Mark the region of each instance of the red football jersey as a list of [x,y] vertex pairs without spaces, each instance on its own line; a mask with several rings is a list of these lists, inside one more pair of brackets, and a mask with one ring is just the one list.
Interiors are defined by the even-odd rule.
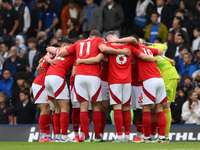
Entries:
[[[157,67],[157,63],[155,62],[147,62],[137,58],[135,58],[138,66],[139,80],[139,82],[142,81],[152,78],[162,78],[161,74],[160,73],[160,72]],[[140,44],[139,44],[135,47],[137,48],[143,53],[149,55],[153,57],[154,56],[158,54],[158,49],[152,48],[147,47]]]
[[138,67],[136,62],[135,59],[132,63],[132,86],[142,86],[142,82],[139,82],[139,80]]
[[[70,79],[70,86],[73,87],[74,85],[74,79],[75,79],[71,74]],[[76,66],[76,58],[74,56],[74,61],[73,66]]]
[[[73,45],[66,49],[70,55],[72,54],[76,54],[76,58],[86,59],[87,58],[96,57],[100,52],[100,50],[98,48],[99,45],[104,44],[105,44],[105,40],[102,38],[101,37],[95,38],[89,37],[91,38],[89,38],[85,40],[79,41],[73,44]],[[75,75],[88,75],[95,76],[99,77],[100,75],[100,63],[94,65],[82,64],[81,64],[76,67],[76,70]]]
[[100,77],[102,81],[108,82],[108,76],[109,68],[108,57],[107,56],[105,57],[104,58],[102,62],[102,65],[101,70]]
[[64,79],[65,79],[66,74],[71,70],[74,62],[74,55],[66,56],[67,57],[62,57],[58,56],[58,53],[55,58],[53,58],[58,60],[58,63],[55,65],[54,66],[50,65],[48,70],[47,71],[46,75],[55,75],[59,76]]
[[43,61],[42,64],[42,68],[43,68],[46,70],[42,73],[37,75],[33,82],[34,83],[39,85],[44,86],[44,84],[46,73],[50,65],[50,64],[45,61],[44,58],[46,55],[49,55],[53,58],[52,59],[56,56],[55,55],[48,53],[44,56],[42,57]]
[[[123,55],[108,55],[109,63],[109,67],[108,82],[109,86],[111,84],[116,84],[131,83],[132,74],[131,71],[131,55],[127,56]],[[121,49],[128,48],[133,54],[133,55],[137,57],[141,52],[139,50],[135,49],[133,51],[133,45],[129,43],[108,43],[107,46],[110,47],[117,49]]]

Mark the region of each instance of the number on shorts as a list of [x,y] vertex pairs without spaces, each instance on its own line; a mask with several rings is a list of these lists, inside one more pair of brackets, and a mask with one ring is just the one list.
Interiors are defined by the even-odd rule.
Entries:
[[[86,42],[81,42],[80,45],[80,56],[84,55],[83,54],[83,47],[85,43]],[[89,55],[90,51],[91,42],[87,42],[87,46],[86,55]]]

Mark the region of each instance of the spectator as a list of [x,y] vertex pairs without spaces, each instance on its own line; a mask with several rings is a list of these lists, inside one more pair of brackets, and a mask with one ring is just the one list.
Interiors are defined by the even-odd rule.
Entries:
[[165,5],[171,8],[174,13],[175,11],[177,8],[178,7],[174,4],[173,0],[166,0]]
[[107,4],[104,6],[103,11],[103,31],[102,36],[105,40],[106,34],[107,32],[112,30],[113,31],[117,34],[118,37],[120,37],[120,29],[124,21],[124,14],[122,9],[121,6],[114,2],[114,0],[107,0]]
[[156,4],[155,11],[157,11],[160,16],[158,20],[158,22],[161,22],[166,25],[168,29],[172,26],[172,22],[173,20],[174,14],[172,10],[169,6],[165,5],[165,1],[163,0],[156,0]]
[[20,91],[25,89],[25,81],[27,80],[27,76],[25,72],[19,72],[17,76],[16,75],[16,79],[17,85],[13,88],[12,92],[12,96],[11,103],[13,107],[14,105],[14,108],[19,101],[20,101],[19,97],[19,93]]
[[6,93],[2,92],[0,92],[0,124],[13,124],[13,111],[12,107],[11,107],[7,105],[6,104],[8,100],[8,95],[7,97]]
[[180,124],[184,123],[184,122],[181,116],[182,112],[182,106],[185,101],[184,98],[185,96],[183,90],[179,89],[179,91],[178,89],[176,93],[175,102],[170,104],[172,105],[169,107],[171,107],[172,121],[171,120],[172,124]]
[[[167,36],[166,41],[164,44],[168,46],[168,50],[170,48],[173,43],[174,45],[174,39],[175,33],[173,32],[168,32]],[[166,51],[165,50],[165,52],[166,52]]]
[[198,72],[197,73],[197,74],[194,80],[194,84],[196,88],[197,87],[200,86],[200,71]]
[[36,37],[38,32],[41,32],[39,31],[38,30],[38,22],[39,22],[38,20],[39,12],[42,7],[42,1],[44,0],[38,0],[36,3],[35,7],[34,8],[31,12],[31,24],[29,30],[28,28],[27,39],[31,37]]
[[15,9],[19,14],[19,24],[17,30],[16,29],[17,34],[19,34],[23,36],[24,40],[26,40],[26,34],[30,25],[31,20],[30,19],[30,13],[28,7],[22,3],[22,0],[13,0],[13,5]]
[[24,58],[23,57],[27,49],[27,46],[23,44],[25,43],[24,39],[22,35],[17,35],[15,38],[15,46],[18,47],[18,55],[20,58]]
[[200,63],[200,49],[194,51],[194,56],[193,63],[198,64]]
[[1,19],[3,19],[3,23],[2,25],[5,30],[6,30],[6,34],[10,34],[8,35],[13,36],[15,33],[18,27],[19,23],[19,15],[17,11],[15,11],[15,10],[10,4],[10,0],[2,0],[3,4],[3,6],[5,9],[4,13],[3,11],[1,18],[2,17]]
[[9,50],[9,46],[8,42],[4,41],[0,44],[0,49],[1,51],[0,52],[3,58],[2,64],[7,58],[11,57],[10,56]]
[[198,99],[197,100],[198,96],[197,93],[194,91],[190,91],[188,96],[188,100],[183,104],[182,109],[182,115],[181,115],[186,124],[200,124],[200,105]]
[[[69,28],[68,26],[68,22],[70,18],[73,18],[77,20],[78,21],[80,16],[81,10],[81,9],[78,4],[76,4],[75,0],[69,0],[68,6],[67,4],[62,10],[61,16],[62,28],[65,36],[66,35],[67,37]],[[80,28],[80,24],[77,23],[75,26],[76,27],[74,28],[79,30]]]
[[155,38],[158,37],[162,38],[161,39],[161,43],[164,43],[166,39],[168,31],[167,27],[162,23],[160,22],[159,24],[158,20],[159,14],[157,12],[153,12],[151,15],[151,21],[152,23],[147,26],[145,33],[145,38],[151,42],[152,43],[153,43]]
[[11,57],[6,59],[3,65],[3,70],[8,69],[11,71],[11,74],[14,79],[17,74],[17,69],[22,63],[22,59],[18,56],[17,51],[18,53],[18,48],[16,46],[12,46],[10,50]]
[[[174,43],[175,44],[171,45],[172,46],[168,48],[165,54],[166,54],[166,56],[172,59],[175,57],[177,57],[179,55],[179,51],[180,47],[184,46],[188,47],[187,46],[185,43],[185,41],[183,35],[179,33],[177,33],[176,35],[175,33]],[[188,50],[190,49],[188,48],[187,48]]]
[[16,105],[14,116],[14,124],[32,124],[34,123],[35,111],[35,107],[34,103],[32,103],[29,99],[29,94],[28,90],[23,90],[19,92],[20,102],[19,101]]
[[179,3],[179,9],[184,11],[184,19],[187,20],[192,20],[192,12],[190,10],[189,6],[190,6],[187,1],[183,0],[180,0]]
[[195,27],[199,27],[200,25],[200,2],[199,0],[196,4],[196,10],[193,15],[192,25]]
[[200,27],[196,27],[195,29],[194,27],[193,34],[195,38],[192,42],[192,49],[191,47],[192,51],[199,50],[200,48]]
[[38,1],[36,0],[23,0],[23,3],[27,6],[28,6],[30,12],[32,12],[33,8],[34,10],[35,3]]
[[183,56],[183,60],[185,64],[185,68],[184,66],[183,71],[181,74],[182,77],[185,77],[187,75],[192,76],[192,75],[195,71],[199,69],[199,65],[197,64],[193,64],[192,61],[192,55],[189,53],[185,53]]
[[11,74],[10,70],[6,69],[3,71],[3,78],[4,79],[0,80],[0,92],[5,92],[7,94],[8,98],[8,104],[10,104],[10,99],[12,95],[11,96],[13,84],[14,81],[12,77],[11,78]]
[[84,7],[83,8],[80,15],[79,21],[82,26],[82,32],[87,35],[88,38],[90,31],[95,30],[103,31],[102,30],[102,23],[103,25],[102,18],[102,13],[99,7],[94,3],[93,4],[94,0],[86,0],[87,5]]
[[42,55],[45,55],[46,54],[47,40],[47,36],[46,32],[42,31],[40,33],[39,31],[38,38],[38,42],[37,47],[38,51],[40,51]]
[[186,20],[184,15],[184,11],[179,9],[177,9],[175,13],[175,17],[177,18],[181,18],[182,29],[188,32],[188,35],[191,40],[193,37],[193,32],[192,28],[193,28],[191,21],[192,20]]
[[181,74],[185,66],[185,64],[183,60],[183,57],[185,53],[188,53],[188,50],[186,46],[181,46],[179,49],[179,55],[174,58],[175,62],[176,62],[175,65],[176,69],[179,75],[180,74]]
[[38,34],[40,31],[44,31],[46,32],[48,36],[48,41],[47,39],[48,43],[50,39],[53,38],[54,34],[54,28],[58,23],[59,21],[57,16],[54,10],[50,7],[49,6],[45,0],[43,3],[42,1],[42,4],[44,8],[43,10],[39,10],[39,15],[38,20],[39,18],[38,27]]
[[37,39],[35,38],[29,38],[28,41],[28,50],[25,54],[23,58],[24,63],[27,65],[27,70],[28,72],[32,72],[34,74],[35,71],[38,65],[38,61],[41,59],[42,55],[36,48],[37,44]]
[[187,30],[185,28],[181,28],[182,24],[182,22],[181,18],[177,17],[175,17],[173,21],[172,28],[171,27],[169,31],[174,31],[176,33],[181,33],[182,34],[185,41],[188,45],[190,45],[190,41]]
[[73,18],[72,18],[68,20],[67,25],[69,33],[68,36],[70,39],[78,39],[80,34],[78,30],[76,28],[77,20]]
[[145,26],[149,24],[150,22],[150,15],[153,9],[154,5],[153,1],[151,0],[139,0],[137,1],[136,10],[135,9],[136,13],[134,20],[133,29],[133,33],[139,36],[140,37],[144,37],[145,30]]
[[57,29],[54,37],[58,42],[58,46],[61,47],[62,41],[64,37],[63,30],[61,29]]
[[200,98],[200,74],[198,74],[198,79],[197,83],[199,84],[196,84],[195,91],[196,92],[198,96],[198,101]]

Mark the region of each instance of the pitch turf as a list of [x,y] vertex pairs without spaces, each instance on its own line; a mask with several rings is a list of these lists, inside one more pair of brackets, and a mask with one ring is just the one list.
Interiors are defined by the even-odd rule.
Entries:
[[181,142],[161,143],[139,143],[141,144],[133,143],[106,143],[108,142],[102,143],[41,143],[33,142],[35,143],[21,142],[0,142],[0,150],[77,150],[75,149],[80,150],[200,150],[200,142]]

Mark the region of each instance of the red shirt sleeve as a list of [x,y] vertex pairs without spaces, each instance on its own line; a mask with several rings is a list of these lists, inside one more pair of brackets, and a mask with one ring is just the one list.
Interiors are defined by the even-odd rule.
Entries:
[[133,55],[137,57],[138,57],[141,52],[142,51],[140,51],[134,46],[133,45],[132,51]]
[[76,53],[76,43],[75,43],[68,48],[66,48],[66,49],[70,56],[71,55]]
[[98,46],[102,44],[106,45],[105,44],[105,40],[103,38],[99,37],[97,43]]
[[156,56],[158,53],[158,49],[154,48],[147,47],[149,48],[147,49],[150,49],[154,56]]

